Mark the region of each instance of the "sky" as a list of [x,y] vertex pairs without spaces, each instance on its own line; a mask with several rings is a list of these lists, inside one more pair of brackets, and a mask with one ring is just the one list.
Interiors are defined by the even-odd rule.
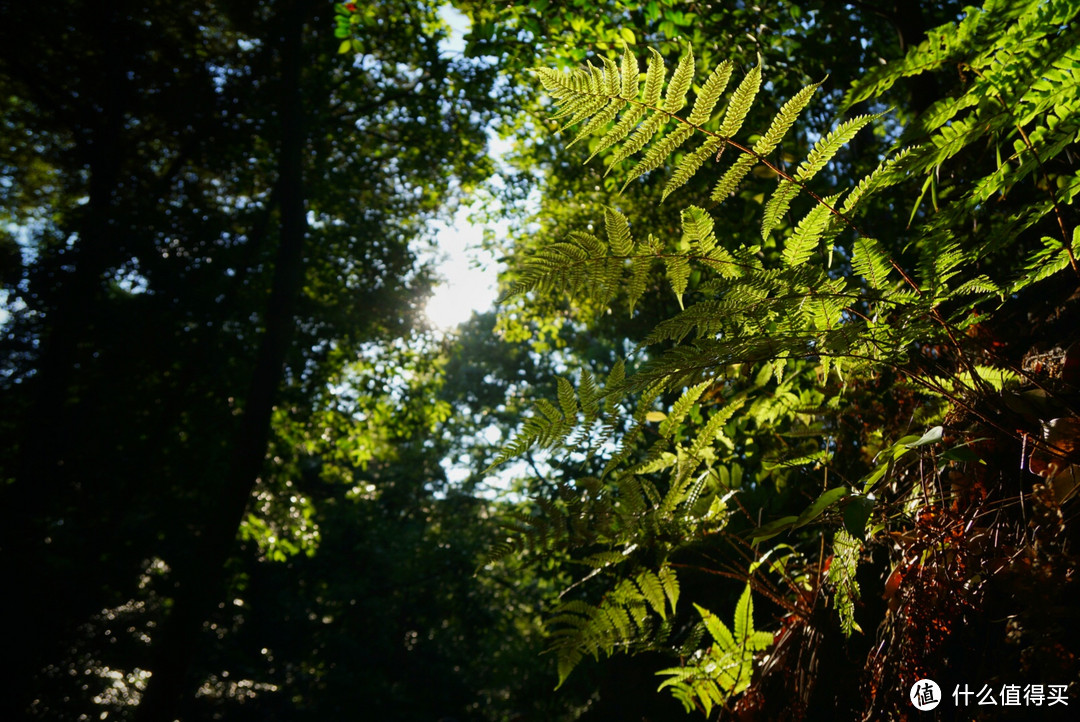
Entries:
[[[469,318],[474,311],[485,311],[492,307],[497,297],[497,263],[490,252],[485,252],[480,246],[485,228],[468,222],[469,208],[465,207],[458,211],[451,223],[437,223],[437,270],[443,281],[436,289],[426,308],[426,315],[434,327],[444,330],[451,330]],[[449,5],[444,5],[439,14],[450,27],[450,37],[442,45],[443,52],[460,53],[464,51],[464,36],[469,28],[469,19]],[[497,159],[500,154],[500,141],[489,134],[489,146]],[[505,232],[505,228],[495,227],[495,233]]]
[[427,319],[437,328],[444,330],[452,329],[469,318],[474,311],[483,311],[491,308],[497,296],[497,265],[492,255],[480,248],[484,228],[470,223],[468,219],[468,208],[461,208],[451,224],[437,223],[437,245],[436,268],[443,280],[436,288],[426,307]]

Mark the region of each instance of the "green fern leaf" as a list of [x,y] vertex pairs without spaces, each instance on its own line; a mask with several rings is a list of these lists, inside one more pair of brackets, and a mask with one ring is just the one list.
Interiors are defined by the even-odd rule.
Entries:
[[572,385],[569,380],[561,376],[557,378],[558,399],[560,404],[562,415],[562,419],[571,420],[576,417],[578,409],[576,396]]
[[662,619],[666,619],[666,605],[663,585],[659,577],[653,571],[645,569],[636,576],[636,581],[642,595],[647,601],[652,608]]
[[813,207],[800,222],[791,237],[786,241],[782,256],[785,265],[789,267],[799,266],[807,261],[814,250],[826,228],[830,215],[830,208],[838,196],[831,196],[822,203],[817,203]]
[[749,71],[733,94],[728,106],[725,116],[718,134],[725,139],[733,137],[742,126],[761,85],[761,68],[760,64]]
[[633,243],[627,218],[619,212],[609,207],[605,207],[605,226],[608,240],[612,253],[621,257],[630,257],[633,251]]
[[713,383],[709,380],[687,389],[675,403],[665,419],[659,427],[659,434],[665,438],[670,438],[691,408],[697,401],[706,388]]
[[592,135],[598,130],[606,126],[614,120],[620,110],[624,108],[626,104],[622,99],[617,98],[612,100],[598,113],[589,122],[584,125],[567,147],[571,147],[582,139]]
[[686,51],[681,57],[679,63],[668,85],[663,108],[667,112],[674,113],[681,109],[686,103],[686,96],[693,80],[695,66],[692,46],[688,46]]
[[628,313],[632,316],[636,305],[646,290],[652,265],[652,259],[638,256],[632,259],[631,264],[630,278],[627,287]]
[[690,266],[687,257],[680,255],[665,256],[668,280],[681,308],[683,308],[683,294],[687,287],[690,275]]
[[631,182],[638,177],[657,168],[680,146],[693,134],[694,128],[687,125],[680,125],[652,146],[649,151],[634,167],[629,173],[623,186],[623,190]]
[[655,113],[638,127],[633,134],[620,148],[611,159],[608,172],[618,164],[636,153],[650,141],[656,134],[660,132],[668,120],[668,116],[661,113]]
[[877,168],[859,182],[847,197],[840,211],[847,216],[863,198],[873,192],[898,183],[907,177],[899,168],[905,160],[915,149],[907,148],[879,164]]
[[712,217],[704,210],[696,206],[690,206],[682,211],[681,218],[684,239],[689,241],[691,245],[691,253],[696,255],[707,256],[713,251],[717,242],[713,229],[714,225]]
[[890,283],[888,277],[891,271],[889,260],[879,242],[874,239],[862,237],[855,241],[853,250],[852,267],[855,272],[865,278],[870,287],[879,291],[885,290]]
[[797,197],[801,189],[799,185],[782,179],[766,204],[762,222],[762,238],[766,240],[770,233],[777,225],[790,206],[791,202]]
[[734,635],[735,639],[741,641],[746,639],[754,633],[753,620],[753,603],[750,585],[748,584],[739,599],[736,608],[734,622]]
[[621,90],[621,79],[618,67],[615,62],[610,58],[605,55],[602,59],[604,66],[604,95],[610,98],[615,99],[619,97]]
[[700,127],[705,125],[711,118],[714,109],[729,82],[732,73],[733,65],[730,60],[724,60],[716,66],[703,86],[696,100],[688,121],[692,125]]
[[738,650],[738,646],[732,633],[724,623],[713,613],[695,603],[694,606],[700,614],[709,633],[722,652],[727,653],[731,653]]
[[738,185],[747,175],[758,159],[755,155],[743,154],[728,169],[718,182],[709,198],[718,203],[723,201],[733,193]]
[[684,155],[677,165],[674,173],[667,183],[663,192],[662,201],[666,199],[670,194],[685,184],[700,168],[704,161],[712,157],[720,147],[723,141],[718,137],[710,136],[701,146],[692,152]]
[[706,424],[701,428],[690,449],[691,455],[697,456],[707,447],[711,445],[722,432],[723,428],[731,418],[745,403],[745,399],[737,399],[731,401],[721,409],[713,413]]
[[639,70],[636,57],[630,52],[629,47],[624,45],[620,71],[621,77],[621,97],[625,100],[632,100],[638,98],[639,86]]
[[626,111],[616,125],[601,138],[596,148],[586,161],[587,164],[595,157],[617,143],[623,142],[635,128],[646,111],[644,107],[639,105],[631,105]]
[[643,104],[652,108],[657,108],[663,87],[666,74],[666,69],[661,55],[655,49],[650,47],[651,58],[649,58],[642,100]]
[[799,115],[809,102],[820,83],[806,86],[784,104],[766,132],[754,146],[752,151],[759,156],[765,156],[772,152],[779,144],[797,119]]
[[854,631],[862,631],[854,618],[855,602],[859,599],[860,591],[856,576],[862,546],[859,541],[844,529],[840,529],[835,534],[833,540],[834,557],[827,574],[828,580],[835,589],[836,608],[840,618],[842,631],[847,637]]
[[863,127],[881,117],[883,113],[862,115],[842,123],[815,144],[805,160],[800,164],[795,175],[795,180],[804,183],[814,177],[842,147],[848,143]]

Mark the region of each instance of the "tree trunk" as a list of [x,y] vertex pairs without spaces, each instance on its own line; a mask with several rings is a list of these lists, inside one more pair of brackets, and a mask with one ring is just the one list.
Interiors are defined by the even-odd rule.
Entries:
[[219,601],[225,579],[224,571],[254,487],[262,468],[269,438],[271,417],[295,327],[295,309],[303,278],[303,251],[307,227],[303,181],[303,150],[306,143],[300,87],[302,63],[302,40],[306,2],[294,0],[282,10],[280,93],[281,142],[279,150],[276,195],[279,200],[280,236],[270,296],[265,314],[266,325],[220,495],[185,558],[174,565],[175,592],[172,611],[156,644],[151,678],[136,717],[141,722],[176,719],[179,701],[195,680],[188,678],[203,623]]

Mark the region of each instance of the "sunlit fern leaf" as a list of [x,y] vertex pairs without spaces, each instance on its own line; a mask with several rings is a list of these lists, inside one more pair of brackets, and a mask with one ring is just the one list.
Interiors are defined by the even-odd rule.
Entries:
[[663,59],[659,52],[650,46],[649,50],[651,54],[648,62],[642,102],[647,106],[654,108],[658,106],[663,88],[666,71]]
[[633,315],[636,304],[644,294],[648,285],[652,264],[652,258],[638,256],[632,259],[631,263],[630,276],[626,289],[629,315]]
[[646,109],[639,105],[632,105],[626,111],[616,125],[603,136],[598,143],[596,148],[586,161],[591,161],[595,156],[611,147],[615,144],[625,139],[630,132],[635,128],[640,120],[646,114]]
[[[743,153],[727,170],[715,186],[710,197],[715,202],[722,202],[732,194],[758,160],[755,156]],[[717,146],[721,145],[718,141]]]
[[639,84],[639,70],[636,57],[631,53],[628,46],[624,46],[621,61],[620,76],[621,74],[621,90],[620,95],[623,99],[628,100],[636,99],[638,94]]
[[792,267],[798,266],[806,262],[815,249],[825,230],[827,222],[830,217],[830,208],[835,201],[837,196],[831,196],[822,203],[815,204],[799,223],[794,232],[786,241],[782,255],[782,259],[785,265]]
[[686,103],[686,95],[692,83],[695,69],[692,47],[688,45],[687,49],[681,57],[678,65],[668,85],[665,97],[663,109],[671,114],[680,110]]
[[598,130],[608,125],[626,105],[626,102],[620,98],[615,98],[608,103],[601,112],[597,113],[589,122],[584,125],[567,147],[571,147],[579,141],[594,134]]
[[891,266],[887,255],[877,240],[871,238],[861,237],[854,241],[852,261],[852,267],[854,271],[865,279],[871,288],[881,291],[886,289],[890,284],[889,277]]
[[871,122],[883,116],[883,112],[878,114],[867,114],[854,118],[839,125],[814,145],[807,157],[799,166],[795,175],[795,180],[804,183],[814,177],[844,145],[848,143],[861,129]]
[[679,147],[694,133],[694,127],[687,125],[680,125],[654,144],[646,154],[632,169],[627,175],[627,179],[623,185],[623,190],[635,179],[657,168]]
[[609,207],[605,207],[605,227],[611,251],[617,256],[628,257],[633,253],[633,243],[627,218],[621,213]]
[[609,415],[615,412],[617,405],[617,400],[622,391],[626,378],[625,363],[623,359],[618,359],[609,372],[604,384],[605,394],[604,413]]
[[713,111],[729,82],[733,68],[731,60],[725,60],[718,64],[706,81],[696,99],[688,121],[692,125],[702,127],[711,119]]
[[646,569],[637,575],[635,580],[641,592],[641,594],[657,614],[666,620],[666,604],[663,584],[657,574],[650,570]]
[[557,394],[561,409],[563,419],[569,421],[576,417],[578,410],[577,399],[572,384],[566,378],[559,376],[557,379]]
[[984,274],[980,274],[974,278],[969,279],[953,290],[947,295],[947,299],[955,299],[963,296],[972,295],[1002,295],[1003,291],[1000,287]]
[[610,165],[607,172],[626,159],[640,151],[650,140],[662,130],[669,118],[664,113],[655,113],[642,123],[614,154],[610,161]]
[[694,176],[704,162],[712,158],[723,142],[719,137],[711,136],[700,146],[695,150],[684,155],[678,163],[674,172],[664,188],[662,200],[666,200],[670,194],[682,186]]
[[760,64],[750,70],[733,94],[725,114],[724,119],[719,130],[719,135],[725,139],[733,137],[742,126],[761,85],[761,68]]
[[619,97],[621,89],[621,77],[619,69],[615,62],[610,58],[605,55],[602,59],[604,66],[605,90],[605,95],[613,99]]
[[777,226],[780,220],[787,212],[792,201],[799,195],[801,188],[800,186],[787,180],[781,180],[766,204],[763,215],[762,224],[762,238],[767,239],[772,230]]
[[580,373],[579,390],[580,402],[586,424],[592,423],[599,418],[601,409],[600,404],[600,392],[592,372],[587,368],[582,368]]
[[860,591],[856,576],[862,548],[861,543],[844,529],[839,529],[834,536],[833,543],[834,556],[827,573],[827,579],[835,590],[836,606],[844,635],[849,636],[855,631],[862,631],[855,619],[855,602],[859,599]]
[[886,159],[880,163],[876,169],[859,181],[846,198],[840,210],[844,214],[849,214],[864,197],[876,191],[896,184],[908,177],[901,169],[903,163],[914,149],[909,147]]
[[690,206],[682,211],[681,217],[684,239],[690,241],[692,254],[696,255],[705,256],[712,252],[716,245],[717,241],[714,231],[714,225],[712,217],[704,210],[696,206]]
[[706,381],[686,390],[674,404],[659,428],[659,433],[662,437],[669,438],[673,435],[692,406],[697,402],[704,390],[711,385],[712,381]]
[[686,256],[680,255],[668,255],[664,259],[667,270],[667,276],[673,292],[681,308],[683,308],[683,295],[687,287],[691,271],[689,261]]
[[807,106],[820,84],[816,83],[807,86],[802,89],[785,103],[777,115],[772,121],[768,129],[755,144],[753,148],[754,153],[759,156],[765,156],[772,152],[781,142],[804,108]]
[[732,417],[745,403],[745,397],[733,400],[718,411],[713,412],[706,424],[701,427],[690,449],[690,453],[696,456],[704,449],[715,441],[718,435],[722,434],[723,427],[730,421]]

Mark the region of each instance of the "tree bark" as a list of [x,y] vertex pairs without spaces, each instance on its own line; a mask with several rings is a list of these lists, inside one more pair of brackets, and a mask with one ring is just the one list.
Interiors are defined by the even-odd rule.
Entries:
[[230,555],[249,500],[263,465],[270,433],[270,422],[295,328],[295,310],[304,275],[303,260],[307,229],[303,172],[303,152],[306,142],[300,81],[302,66],[302,41],[306,3],[302,0],[294,0],[282,10],[280,93],[279,115],[281,126],[276,192],[279,208],[279,241],[270,295],[266,306],[264,331],[220,495],[185,558],[174,565],[175,592],[172,611],[156,644],[151,678],[135,719],[141,722],[176,719],[181,699],[194,683],[189,674],[203,624],[221,597],[225,579],[225,565]]

